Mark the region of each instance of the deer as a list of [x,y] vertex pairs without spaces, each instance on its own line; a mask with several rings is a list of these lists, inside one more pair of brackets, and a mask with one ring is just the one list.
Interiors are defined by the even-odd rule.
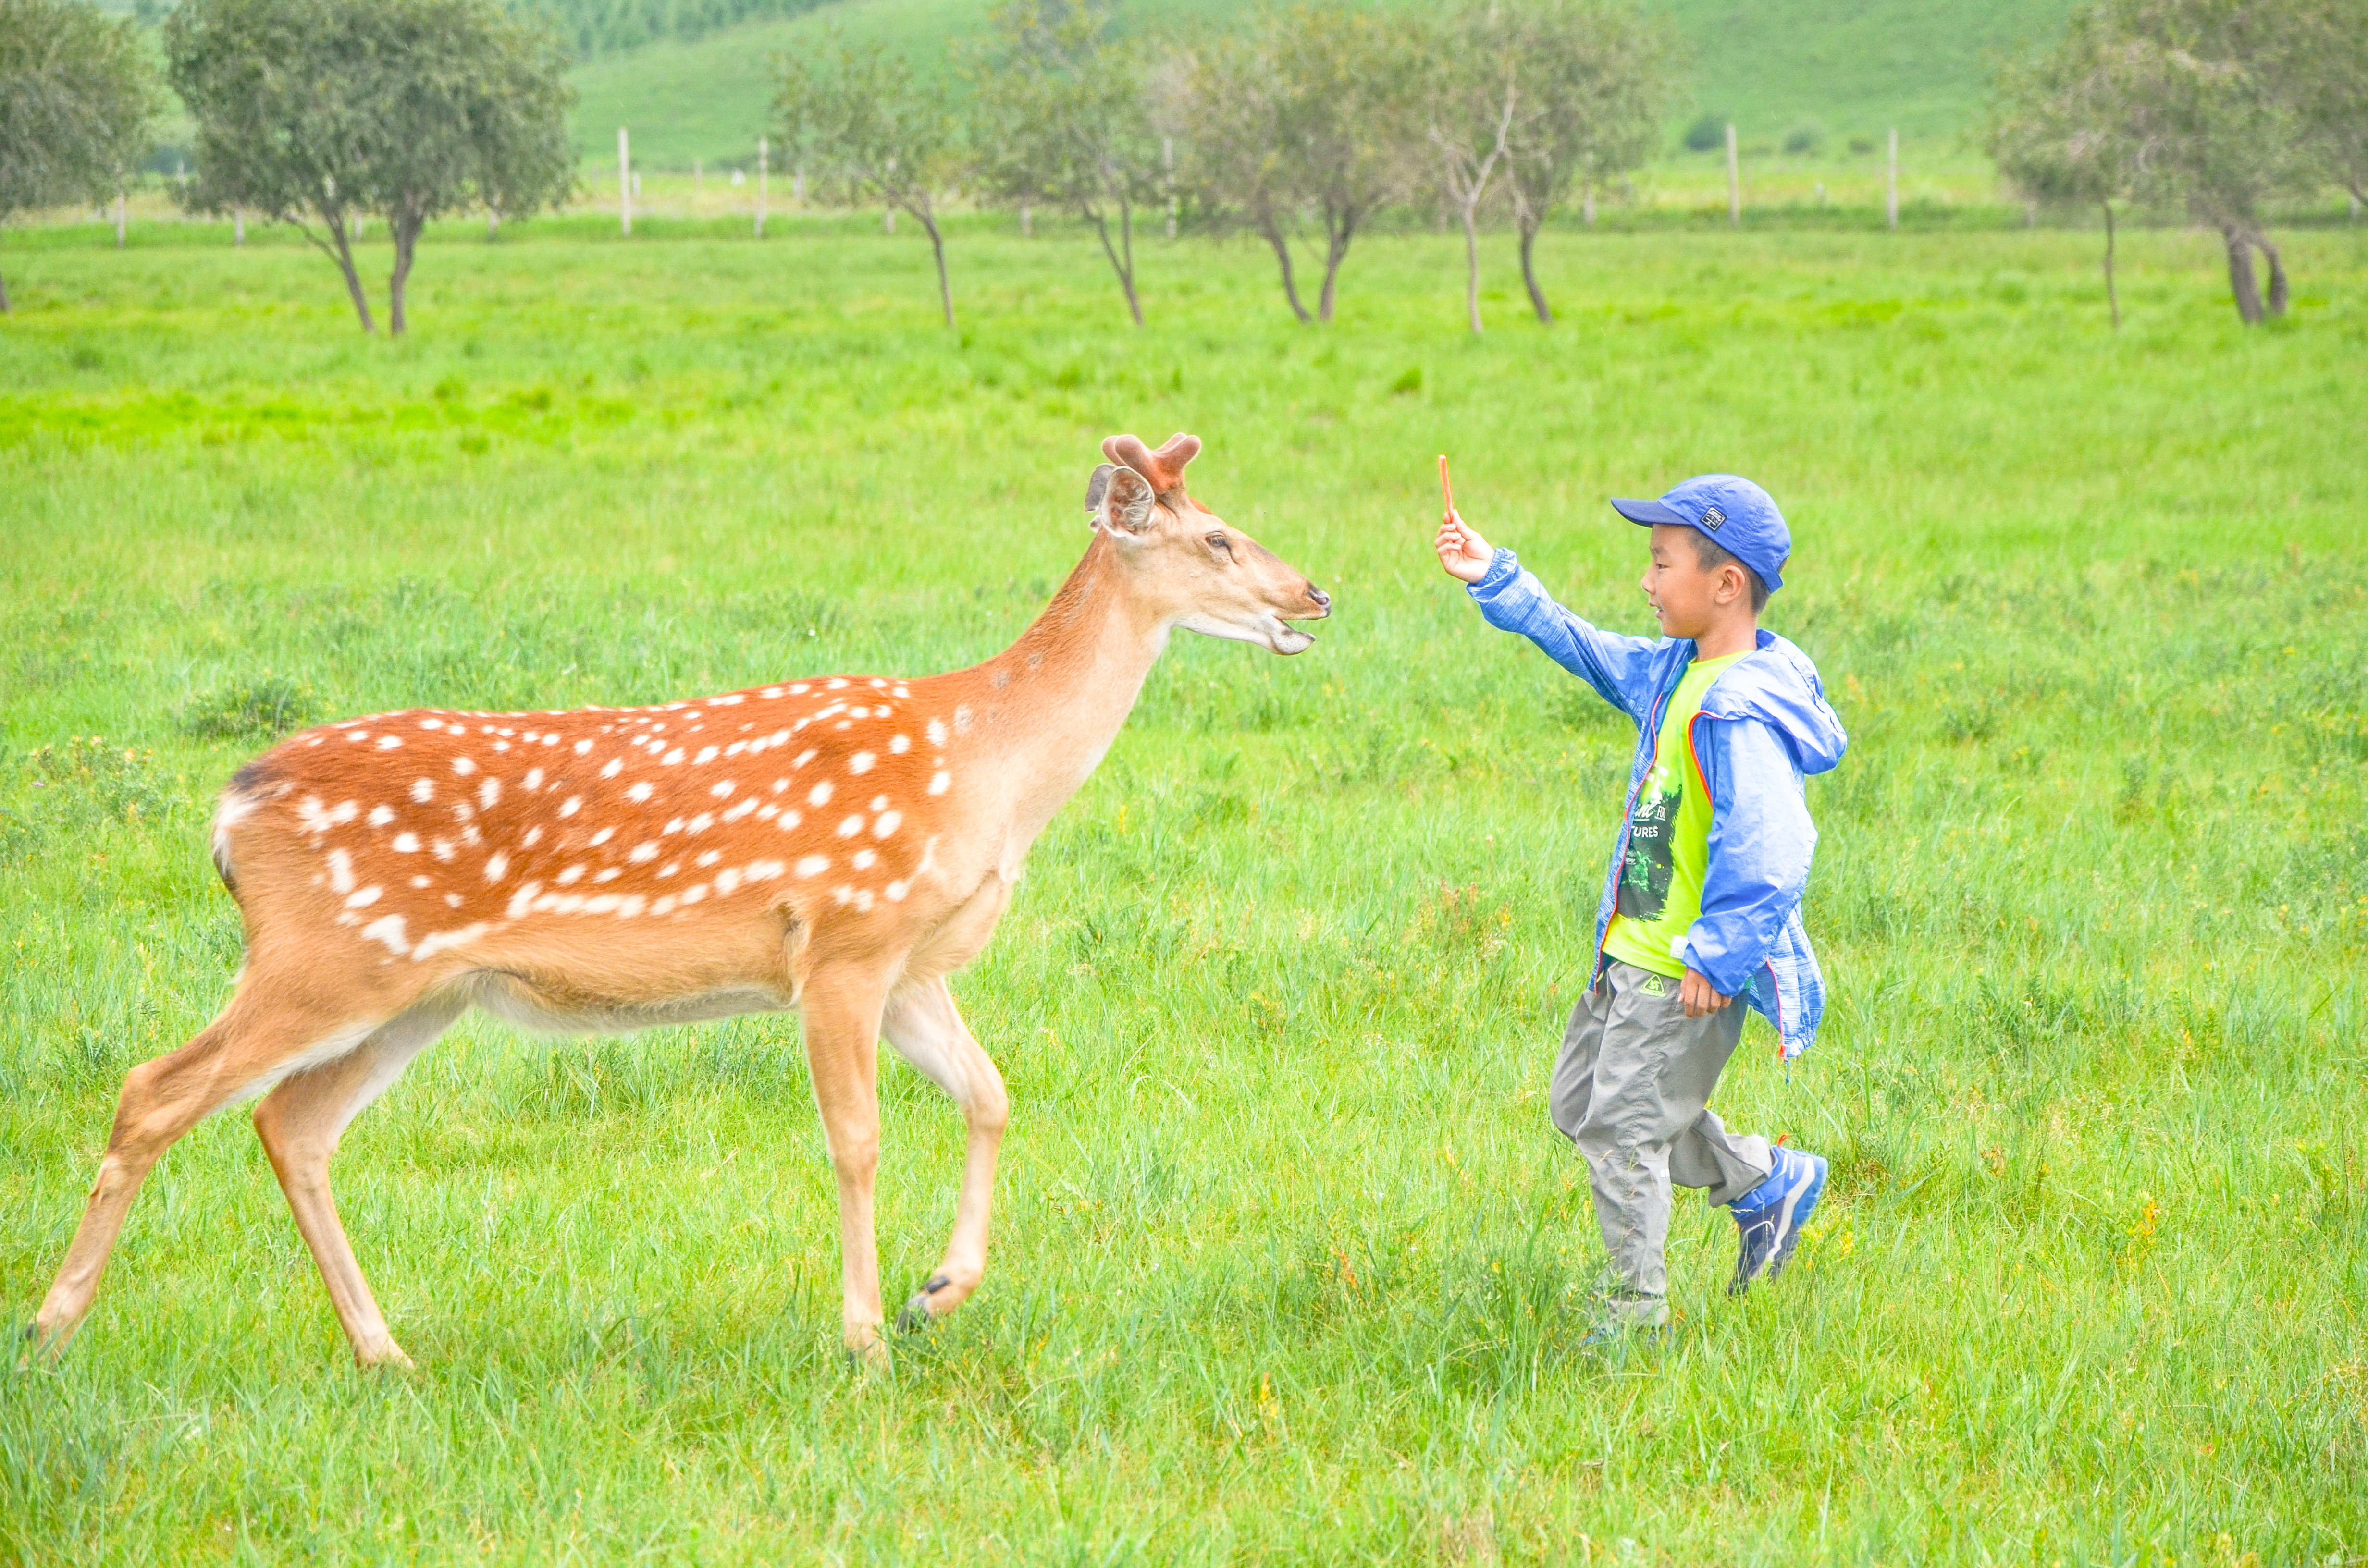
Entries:
[[357,1262],[330,1189],[329,1165],[345,1128],[472,1006],[532,1030],[598,1035],[764,1012],[796,1011],[838,1199],[844,1346],[862,1361],[887,1354],[872,1208],[881,1137],[876,1080],[881,1039],[955,1102],[968,1131],[955,1219],[941,1264],[899,1312],[899,1329],[920,1330],[961,1307],[984,1279],[994,1177],[1009,1108],[999,1069],[964,1023],[948,982],[985,949],[1011,900],[1031,845],[1110,747],[1175,628],[1300,653],[1333,603],[1310,579],[1187,495],[1184,472],[1202,443],[1180,433],[1155,451],[1131,434],[1108,438],[1087,491],[1093,539],[1051,602],[1010,647],[980,665],[928,677],[805,676],[654,707],[495,713],[422,708],[337,722],[291,736],[234,773],[211,821],[213,862],[244,918],[245,958],[222,1012],[180,1048],[130,1070],[83,1216],[28,1335],[54,1356],[88,1312],[109,1252],[142,1178],[168,1146],[218,1108],[258,1096],[252,1119],[359,1365],[409,1368]]

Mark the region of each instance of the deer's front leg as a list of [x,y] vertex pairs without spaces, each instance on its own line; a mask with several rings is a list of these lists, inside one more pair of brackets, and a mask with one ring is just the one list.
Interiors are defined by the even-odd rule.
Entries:
[[897,1051],[951,1096],[965,1116],[968,1132],[964,1170],[954,1228],[941,1267],[903,1309],[899,1327],[916,1328],[956,1309],[979,1286],[985,1268],[995,1171],[1008,1117],[1008,1098],[999,1072],[962,1020],[942,977],[898,993],[888,1006],[882,1029]]
[[883,1321],[877,1264],[873,1205],[880,1142],[876,1081],[876,1053],[884,987],[870,973],[827,971],[810,976],[801,1003],[813,1085],[837,1179],[840,1211],[844,1340],[848,1351],[871,1358],[882,1354],[880,1333]]

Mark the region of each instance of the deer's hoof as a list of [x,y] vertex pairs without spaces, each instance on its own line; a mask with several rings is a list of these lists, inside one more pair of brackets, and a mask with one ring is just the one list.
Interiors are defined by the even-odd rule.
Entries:
[[912,1334],[927,1329],[936,1321],[930,1299],[933,1294],[949,1287],[952,1280],[941,1273],[933,1277],[904,1304],[897,1318],[897,1328],[900,1333]]

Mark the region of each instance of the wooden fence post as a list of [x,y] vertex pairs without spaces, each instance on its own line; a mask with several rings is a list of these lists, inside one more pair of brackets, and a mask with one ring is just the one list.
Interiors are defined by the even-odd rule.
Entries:
[[757,198],[754,223],[754,236],[759,240],[763,237],[767,215],[768,187],[769,148],[768,138],[759,137]]
[[1898,139],[1896,128],[1889,128],[1886,177],[1886,227],[1896,231],[1898,225],[1898,200],[1897,183],[1898,163]]
[[124,248],[126,244],[127,224],[126,196],[120,185],[116,205],[115,229],[117,248]]
[[632,174],[627,128],[620,127],[618,132],[618,147],[621,233],[629,238],[632,232]]
[[1725,128],[1726,170],[1729,193],[1730,217],[1731,226],[1740,226],[1740,195],[1736,127],[1730,121]]
[[245,242],[245,231],[243,208],[233,207],[233,243],[235,246],[243,246]]

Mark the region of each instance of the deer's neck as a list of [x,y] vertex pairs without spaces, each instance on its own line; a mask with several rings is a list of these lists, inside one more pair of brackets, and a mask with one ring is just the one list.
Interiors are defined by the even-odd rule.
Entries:
[[1008,826],[1014,848],[1023,850],[1091,773],[1121,730],[1167,640],[1167,627],[1133,594],[1109,536],[1099,537],[1049,606],[1008,650],[966,674],[964,703],[971,710],[962,767]]

